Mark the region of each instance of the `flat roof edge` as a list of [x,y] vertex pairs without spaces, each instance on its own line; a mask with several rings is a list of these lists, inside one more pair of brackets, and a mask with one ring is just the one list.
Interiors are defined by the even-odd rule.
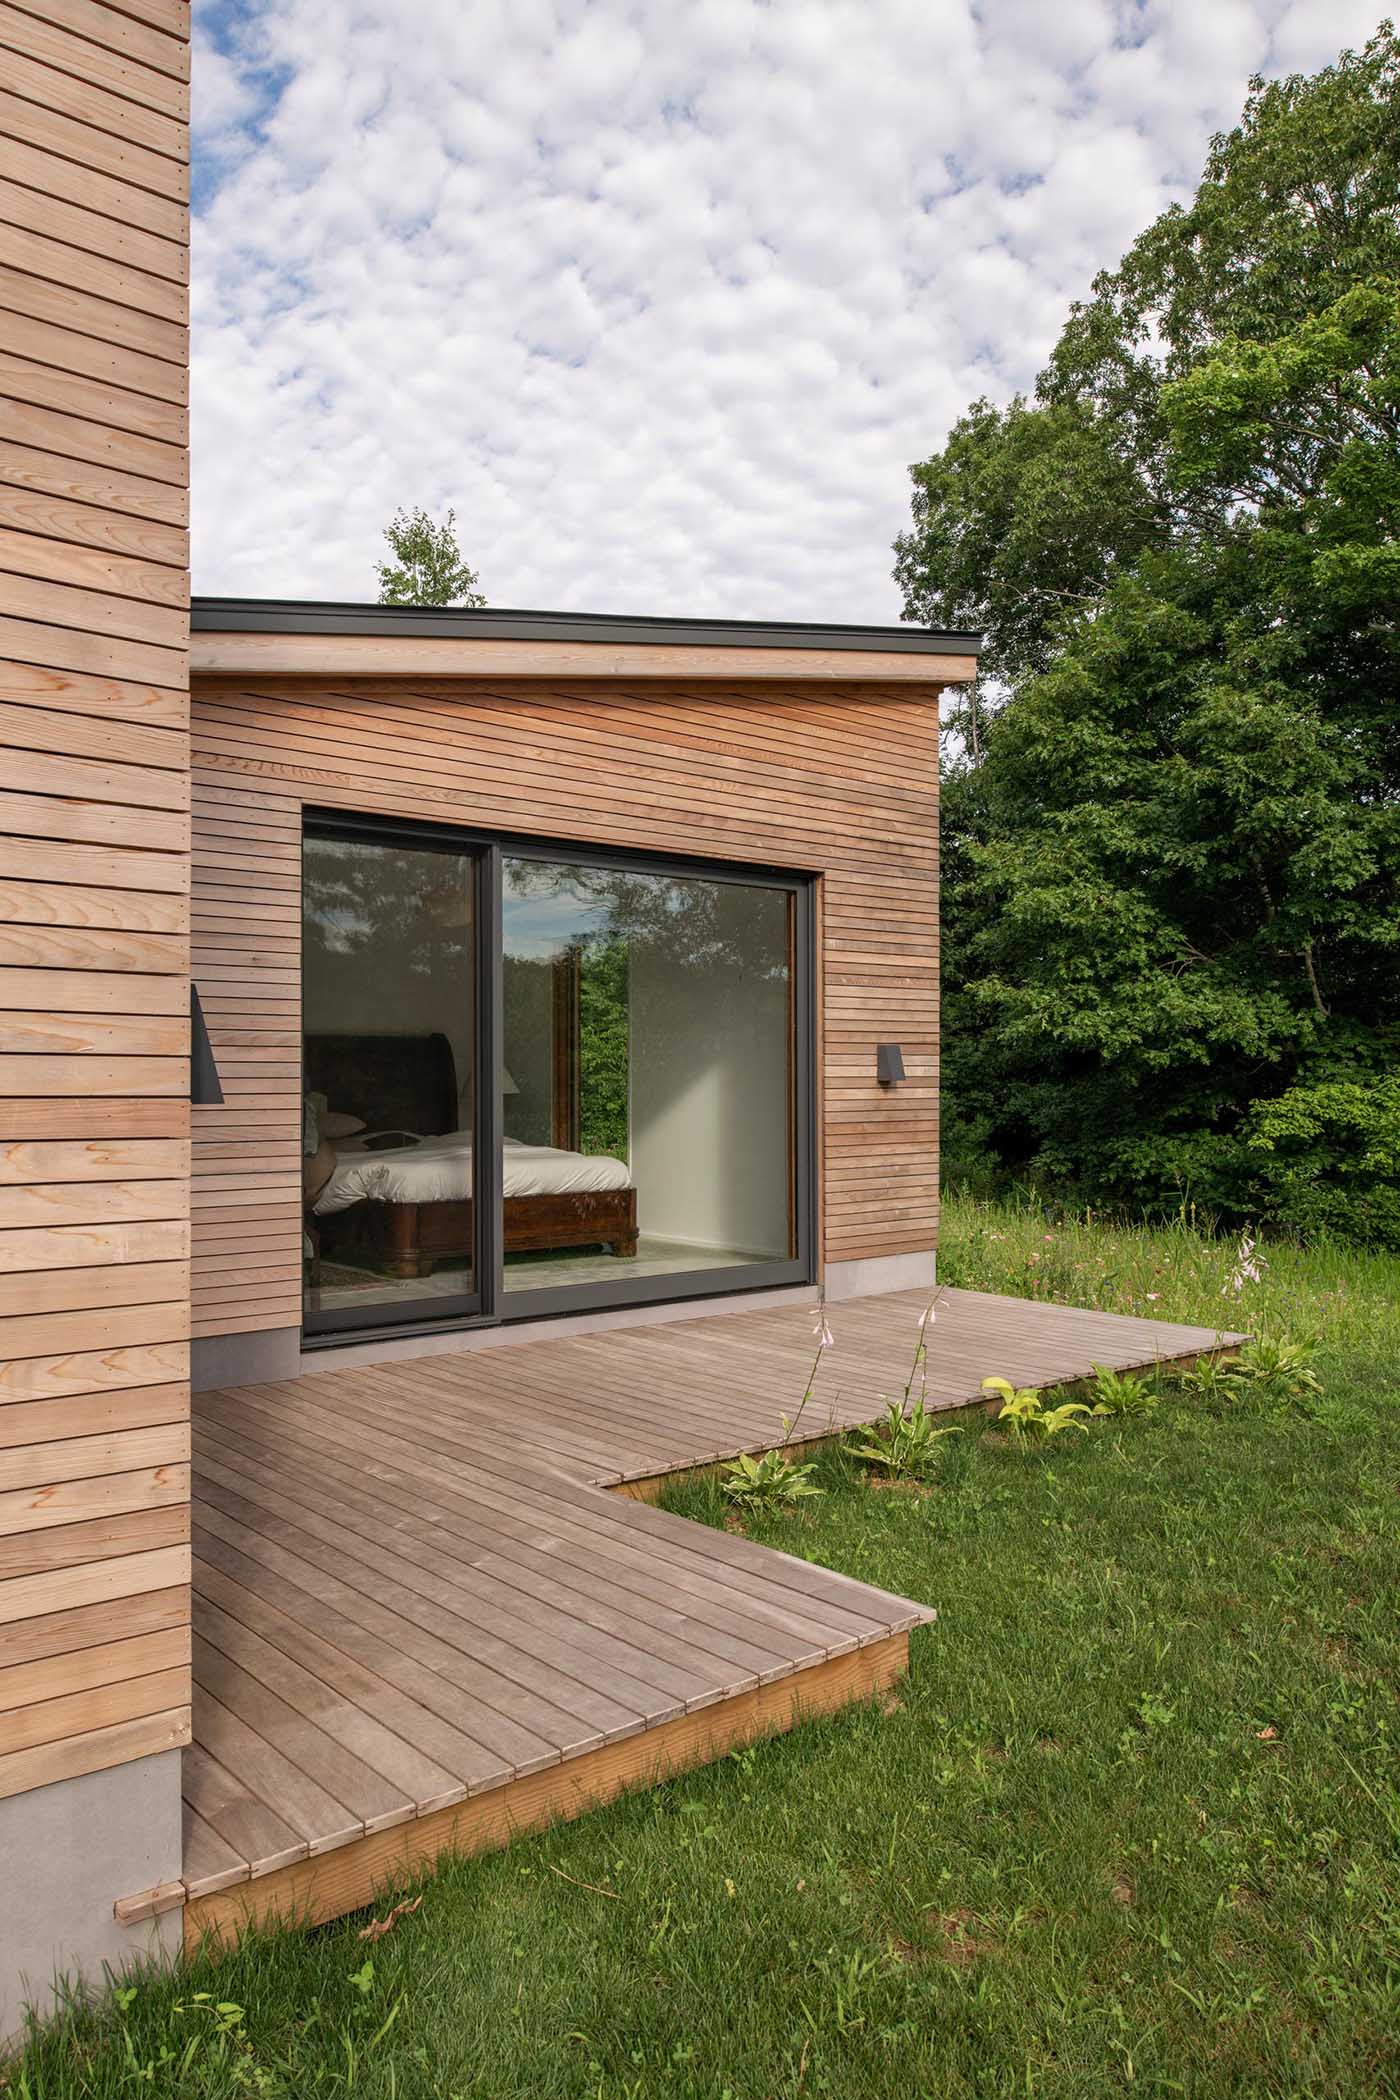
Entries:
[[521,609],[412,607],[196,596],[191,601],[191,627],[193,632],[444,638],[690,646],[840,650],[893,653],[978,655],[984,641],[981,633],[931,630],[912,626],[857,626],[841,624],[541,612]]

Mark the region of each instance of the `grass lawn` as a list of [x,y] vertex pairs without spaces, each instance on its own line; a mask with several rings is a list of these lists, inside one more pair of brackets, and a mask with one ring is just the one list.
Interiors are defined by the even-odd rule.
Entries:
[[[939,1606],[940,1624],[914,1636],[912,1678],[896,1700],[808,1727],[488,1859],[460,1863],[428,1885],[420,1908],[372,1945],[357,1938],[364,1916],[304,1936],[258,1937],[219,1965],[156,1981],[47,2031],[9,2070],[9,2095],[323,2093],[597,2100],[903,2096],[1364,2095],[1400,2092],[1400,1846],[1396,1690],[1400,1640],[1400,1260],[1275,1248],[1239,1310],[1220,1297],[1231,1250],[1194,1235],[1049,1225],[1037,1213],[950,1203],[940,1272],[947,1282],[1317,1338],[1327,1398],[1307,1415],[1250,1404],[1227,1412],[1168,1397],[1153,1416],[1064,1436],[1030,1457],[974,1427],[955,1440],[948,1484],[927,1493],[875,1488],[836,1455],[821,1459],[822,1500],[753,1525],[755,1536]],[[674,1499],[691,1516],[722,1521],[717,1490],[697,1482]],[[824,1378],[840,1380],[840,1306]]]

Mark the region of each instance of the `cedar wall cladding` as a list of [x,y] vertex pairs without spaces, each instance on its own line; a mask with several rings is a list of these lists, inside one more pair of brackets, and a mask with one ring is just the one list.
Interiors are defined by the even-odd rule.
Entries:
[[[303,805],[433,819],[540,836],[775,865],[818,873],[822,1243],[827,1262],[932,1248],[937,1226],[937,688],[840,684],[732,686],[468,679],[434,682],[414,676],[390,681],[196,677],[194,701],[194,967],[225,1087],[226,1106],[195,1111],[194,1332],[200,1336],[295,1324],[300,1319],[299,854]],[[893,1091],[876,1084],[876,1043],[901,1042],[909,1080]]]
[[0,8],[0,1796],[120,1763],[188,1740],[188,640],[186,423],[188,14],[175,0],[30,0]]

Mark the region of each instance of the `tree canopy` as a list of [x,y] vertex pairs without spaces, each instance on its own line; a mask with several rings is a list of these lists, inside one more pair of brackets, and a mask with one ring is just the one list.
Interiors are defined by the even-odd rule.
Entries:
[[479,577],[462,556],[455,531],[455,510],[448,509],[444,522],[438,525],[424,509],[418,507],[409,512],[399,509],[383,534],[395,559],[377,564],[380,603],[398,605],[480,607],[487,601],[478,588]]
[[1164,213],[1074,310],[1031,397],[972,406],[937,455],[914,468],[913,524],[895,547],[907,618],[986,630],[985,680],[951,710],[944,801],[945,1132],[952,1163],[1023,1173],[1087,1197],[1159,1209],[1193,1196],[1225,1219],[1252,1217],[1400,1245],[1400,274],[1400,44],[1389,26],[1316,76],[1253,82],[1239,126],[1214,140],[1193,203]]

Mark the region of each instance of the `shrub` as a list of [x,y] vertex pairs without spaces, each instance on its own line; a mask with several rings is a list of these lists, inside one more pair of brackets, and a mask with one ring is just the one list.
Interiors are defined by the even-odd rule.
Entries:
[[1332,1079],[1294,1086],[1273,1100],[1253,1102],[1245,1127],[1245,1141],[1259,1184],[1255,1210],[1308,1237],[1326,1233],[1360,1244],[1400,1250],[1400,1075]]

